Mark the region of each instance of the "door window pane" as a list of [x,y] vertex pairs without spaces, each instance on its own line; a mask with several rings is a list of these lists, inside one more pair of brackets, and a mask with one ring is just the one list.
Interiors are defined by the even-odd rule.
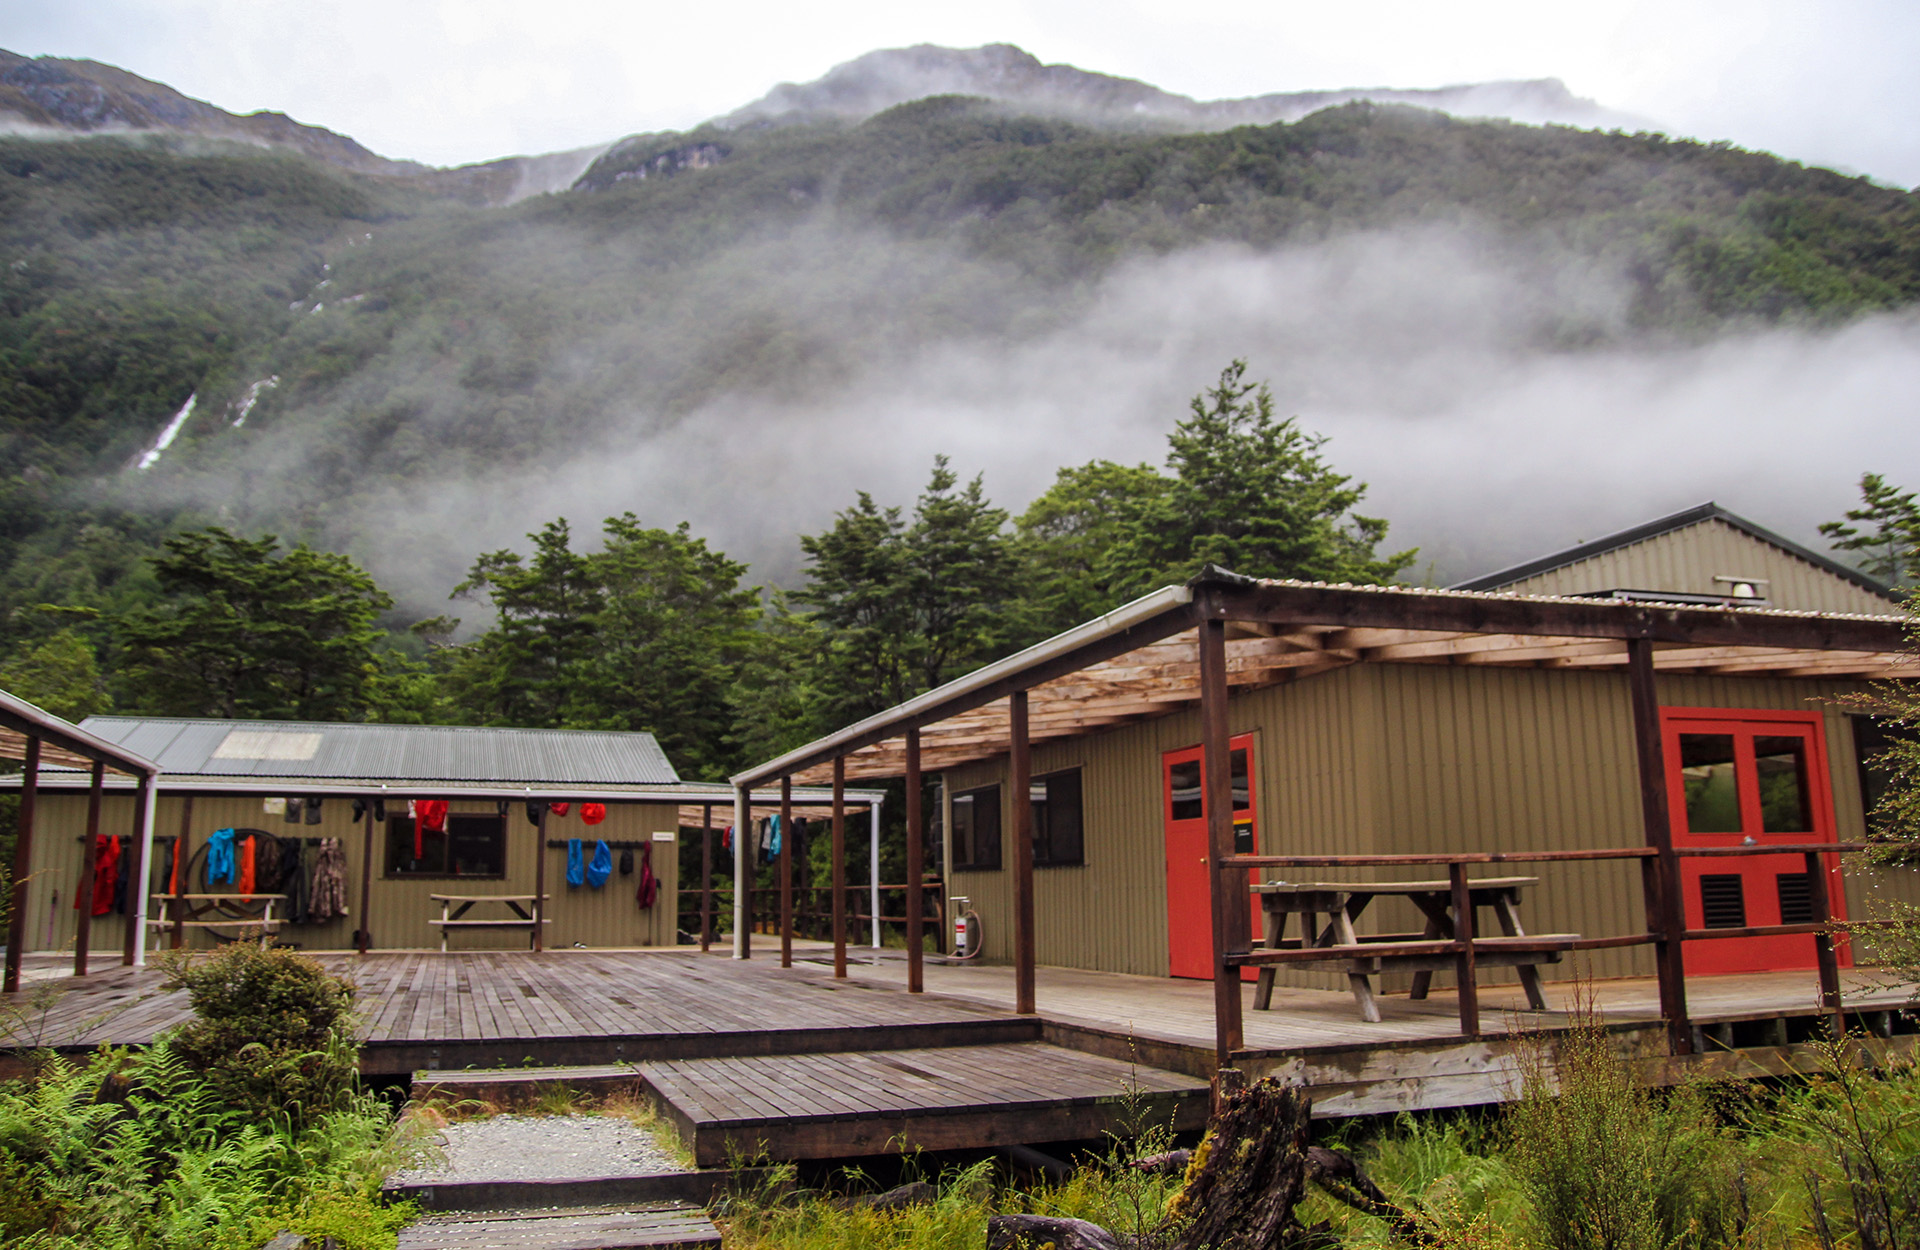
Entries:
[[1763,831],[1774,833],[1804,833],[1813,830],[1807,780],[1807,739],[1798,735],[1756,737],[1754,741],[1757,774],[1761,803]]
[[1680,734],[1681,772],[1684,786],[1687,830],[1696,833],[1742,831],[1734,757],[1734,737],[1730,734]]
[[1233,798],[1232,805],[1236,812],[1251,809],[1251,786],[1249,774],[1249,752],[1244,748],[1231,751],[1231,786]]
[[1177,821],[1202,819],[1204,815],[1201,761],[1195,759],[1174,763],[1169,767],[1170,819]]

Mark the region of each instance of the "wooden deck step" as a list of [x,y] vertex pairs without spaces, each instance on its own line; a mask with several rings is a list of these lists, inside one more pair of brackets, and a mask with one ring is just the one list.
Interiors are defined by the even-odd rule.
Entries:
[[432,1216],[400,1230],[397,1250],[660,1250],[678,1247],[718,1247],[722,1236],[702,1209],[681,1204],[656,1204],[642,1207],[548,1209],[516,1212],[458,1213]]
[[702,1167],[718,1165],[730,1156],[795,1160],[1090,1139],[1109,1132],[1169,1123],[1177,1132],[1205,1125],[1209,1084],[1196,1078],[1036,1042],[984,1046],[683,1060],[640,1064],[646,1087]]

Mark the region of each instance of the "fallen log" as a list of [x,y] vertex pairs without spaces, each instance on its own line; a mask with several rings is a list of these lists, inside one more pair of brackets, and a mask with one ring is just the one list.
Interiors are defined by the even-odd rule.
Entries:
[[1028,1214],[993,1215],[988,1222],[987,1250],[1073,1250],[1130,1250],[1130,1243],[1118,1238],[1104,1227],[1084,1220]]

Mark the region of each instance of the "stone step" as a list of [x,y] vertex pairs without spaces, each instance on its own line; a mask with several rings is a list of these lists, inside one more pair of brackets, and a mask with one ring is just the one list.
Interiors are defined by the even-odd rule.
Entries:
[[682,1203],[637,1206],[552,1208],[536,1210],[433,1215],[399,1231],[398,1250],[667,1250],[671,1248],[720,1247],[722,1236],[703,1210]]

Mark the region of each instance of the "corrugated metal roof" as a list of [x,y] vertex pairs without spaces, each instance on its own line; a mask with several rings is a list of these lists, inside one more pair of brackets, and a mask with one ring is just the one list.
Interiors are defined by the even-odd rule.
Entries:
[[651,733],[379,724],[242,721],[95,716],[81,724],[89,732],[158,763],[163,773],[175,776],[377,781],[441,781],[595,786],[675,783],[680,780]]

